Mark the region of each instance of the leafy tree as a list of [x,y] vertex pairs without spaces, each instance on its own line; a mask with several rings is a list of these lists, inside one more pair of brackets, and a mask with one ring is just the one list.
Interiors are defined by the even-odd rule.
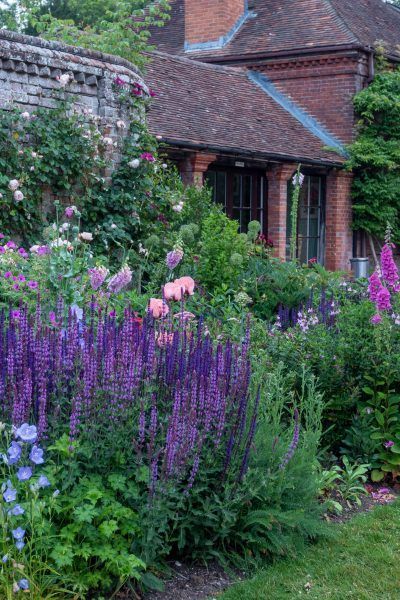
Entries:
[[149,27],[163,25],[168,17],[169,0],[19,0],[6,0],[0,11],[0,26],[32,35],[40,35],[45,38],[62,41],[66,43],[98,50],[124,57],[141,67],[145,61],[144,52],[149,49],[148,41],[150,36]]
[[383,240],[388,222],[399,241],[400,221],[400,69],[384,70],[379,72],[370,86],[355,96],[354,101],[355,109],[360,118],[358,139],[350,146],[350,158],[347,165],[356,173],[353,187],[354,209],[354,227]]

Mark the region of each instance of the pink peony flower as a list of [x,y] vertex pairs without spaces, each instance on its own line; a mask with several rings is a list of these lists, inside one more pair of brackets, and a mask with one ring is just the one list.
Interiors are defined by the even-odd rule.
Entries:
[[183,288],[185,293],[189,295],[193,295],[194,294],[195,284],[194,280],[190,277],[188,276],[184,276],[174,281],[174,284],[178,285],[182,288]]
[[180,301],[182,298],[185,292],[184,288],[182,286],[178,285],[174,282],[166,283],[163,289],[163,293],[166,300],[171,300]]
[[159,299],[151,298],[149,302],[149,306],[148,309],[149,311],[155,319],[159,319],[159,318],[167,316],[169,312],[169,308],[165,303],[163,300]]

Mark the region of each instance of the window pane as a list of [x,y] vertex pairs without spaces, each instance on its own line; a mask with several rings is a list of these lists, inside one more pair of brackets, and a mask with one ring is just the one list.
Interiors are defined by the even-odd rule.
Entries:
[[216,175],[216,190],[215,199],[217,203],[219,203],[225,207],[226,207],[226,173],[224,172],[217,172]]
[[309,177],[310,183],[310,206],[314,207],[318,207],[320,204],[320,178],[318,177]]
[[251,203],[252,180],[252,177],[248,175],[244,176],[242,176],[242,206],[250,209]]
[[216,189],[216,173],[211,171],[205,174],[205,181],[212,191],[211,196],[212,200],[215,201]]
[[241,214],[241,224],[240,231],[246,233],[247,233],[248,227],[248,223],[250,222],[251,218],[251,213],[250,209],[242,209]]
[[233,206],[236,207],[240,208],[241,204],[241,176],[237,174],[234,174],[233,179]]
[[308,245],[309,247],[307,260],[309,260],[313,258],[318,258],[318,254],[319,238],[310,238],[309,241]]

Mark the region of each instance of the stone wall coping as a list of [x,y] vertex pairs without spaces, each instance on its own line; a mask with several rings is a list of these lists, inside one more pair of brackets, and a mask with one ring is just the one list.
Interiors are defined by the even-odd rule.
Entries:
[[94,50],[69,45],[54,41],[49,41],[39,37],[30,36],[6,30],[0,30],[0,55],[7,51],[22,52],[26,55],[30,48],[33,54],[48,60],[60,60],[65,64],[66,61],[83,65],[89,66],[95,69],[106,69],[111,71],[126,72],[131,73],[142,78],[142,74],[136,66],[126,59]]

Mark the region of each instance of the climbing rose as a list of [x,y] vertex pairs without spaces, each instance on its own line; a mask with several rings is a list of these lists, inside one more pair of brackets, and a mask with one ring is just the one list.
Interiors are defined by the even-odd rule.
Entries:
[[18,180],[17,179],[13,179],[12,181],[11,179],[8,186],[10,190],[14,192],[15,191],[19,188],[20,184]]

